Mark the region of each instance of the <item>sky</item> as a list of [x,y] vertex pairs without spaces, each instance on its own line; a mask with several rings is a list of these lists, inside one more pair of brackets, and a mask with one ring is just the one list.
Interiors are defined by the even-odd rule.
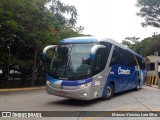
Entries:
[[145,20],[135,14],[138,12],[139,8],[136,7],[136,4],[137,0],[60,0],[64,3],[69,5],[73,5],[76,7],[78,15],[77,24],[75,25],[84,27],[83,34],[88,34],[99,37],[104,37],[113,39],[117,41],[117,42],[121,42],[123,40],[127,37],[134,37],[132,36],[139,37],[141,41],[145,38],[150,37],[152,36],[154,32],[160,33],[160,31],[158,28],[150,27],[143,28],[140,23]]

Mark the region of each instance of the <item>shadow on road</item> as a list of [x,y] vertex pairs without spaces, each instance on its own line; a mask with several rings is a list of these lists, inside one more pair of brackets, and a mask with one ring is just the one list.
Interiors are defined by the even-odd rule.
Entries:
[[[132,93],[132,92],[136,92],[135,89],[131,89],[131,90],[124,91],[119,93],[114,94],[114,98],[119,97],[117,96],[121,96]],[[142,90],[141,88],[140,90]]]
[[[90,105],[102,102],[106,102],[109,101],[102,98],[100,98],[92,100],[87,101],[79,100],[71,99],[67,98],[65,99],[60,100],[56,101],[53,101],[48,104],[54,105],[55,104],[70,106],[90,106]],[[117,97],[132,93],[133,92],[135,92],[135,90],[129,90],[127,91],[115,94],[111,100],[114,99],[118,98]]]
[[54,101],[49,104],[59,104],[69,106],[89,106],[93,104],[95,104],[101,101],[99,100],[101,99],[97,99],[88,101],[78,100],[66,98],[66,99],[61,100],[57,101]]

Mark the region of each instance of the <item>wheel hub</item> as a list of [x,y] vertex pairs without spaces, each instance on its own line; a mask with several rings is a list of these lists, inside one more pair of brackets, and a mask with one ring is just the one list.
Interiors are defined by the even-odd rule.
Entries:
[[107,87],[107,91],[106,96],[110,96],[112,91],[110,87]]

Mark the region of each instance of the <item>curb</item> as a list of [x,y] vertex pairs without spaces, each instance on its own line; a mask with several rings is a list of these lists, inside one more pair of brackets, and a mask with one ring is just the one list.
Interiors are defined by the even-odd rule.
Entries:
[[146,86],[147,86],[159,89],[158,86],[159,85],[154,85],[146,84]]
[[151,87],[156,88],[158,89],[158,85],[151,85]]
[[35,90],[39,90],[47,88],[45,86],[41,86],[39,87],[34,87],[20,88],[14,88],[4,89],[0,89],[0,92],[11,92],[18,91],[22,91]]

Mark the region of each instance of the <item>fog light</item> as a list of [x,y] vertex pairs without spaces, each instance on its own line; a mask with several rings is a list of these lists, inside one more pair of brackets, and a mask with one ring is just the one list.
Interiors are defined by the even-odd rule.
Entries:
[[85,96],[87,96],[87,93],[82,94]]

